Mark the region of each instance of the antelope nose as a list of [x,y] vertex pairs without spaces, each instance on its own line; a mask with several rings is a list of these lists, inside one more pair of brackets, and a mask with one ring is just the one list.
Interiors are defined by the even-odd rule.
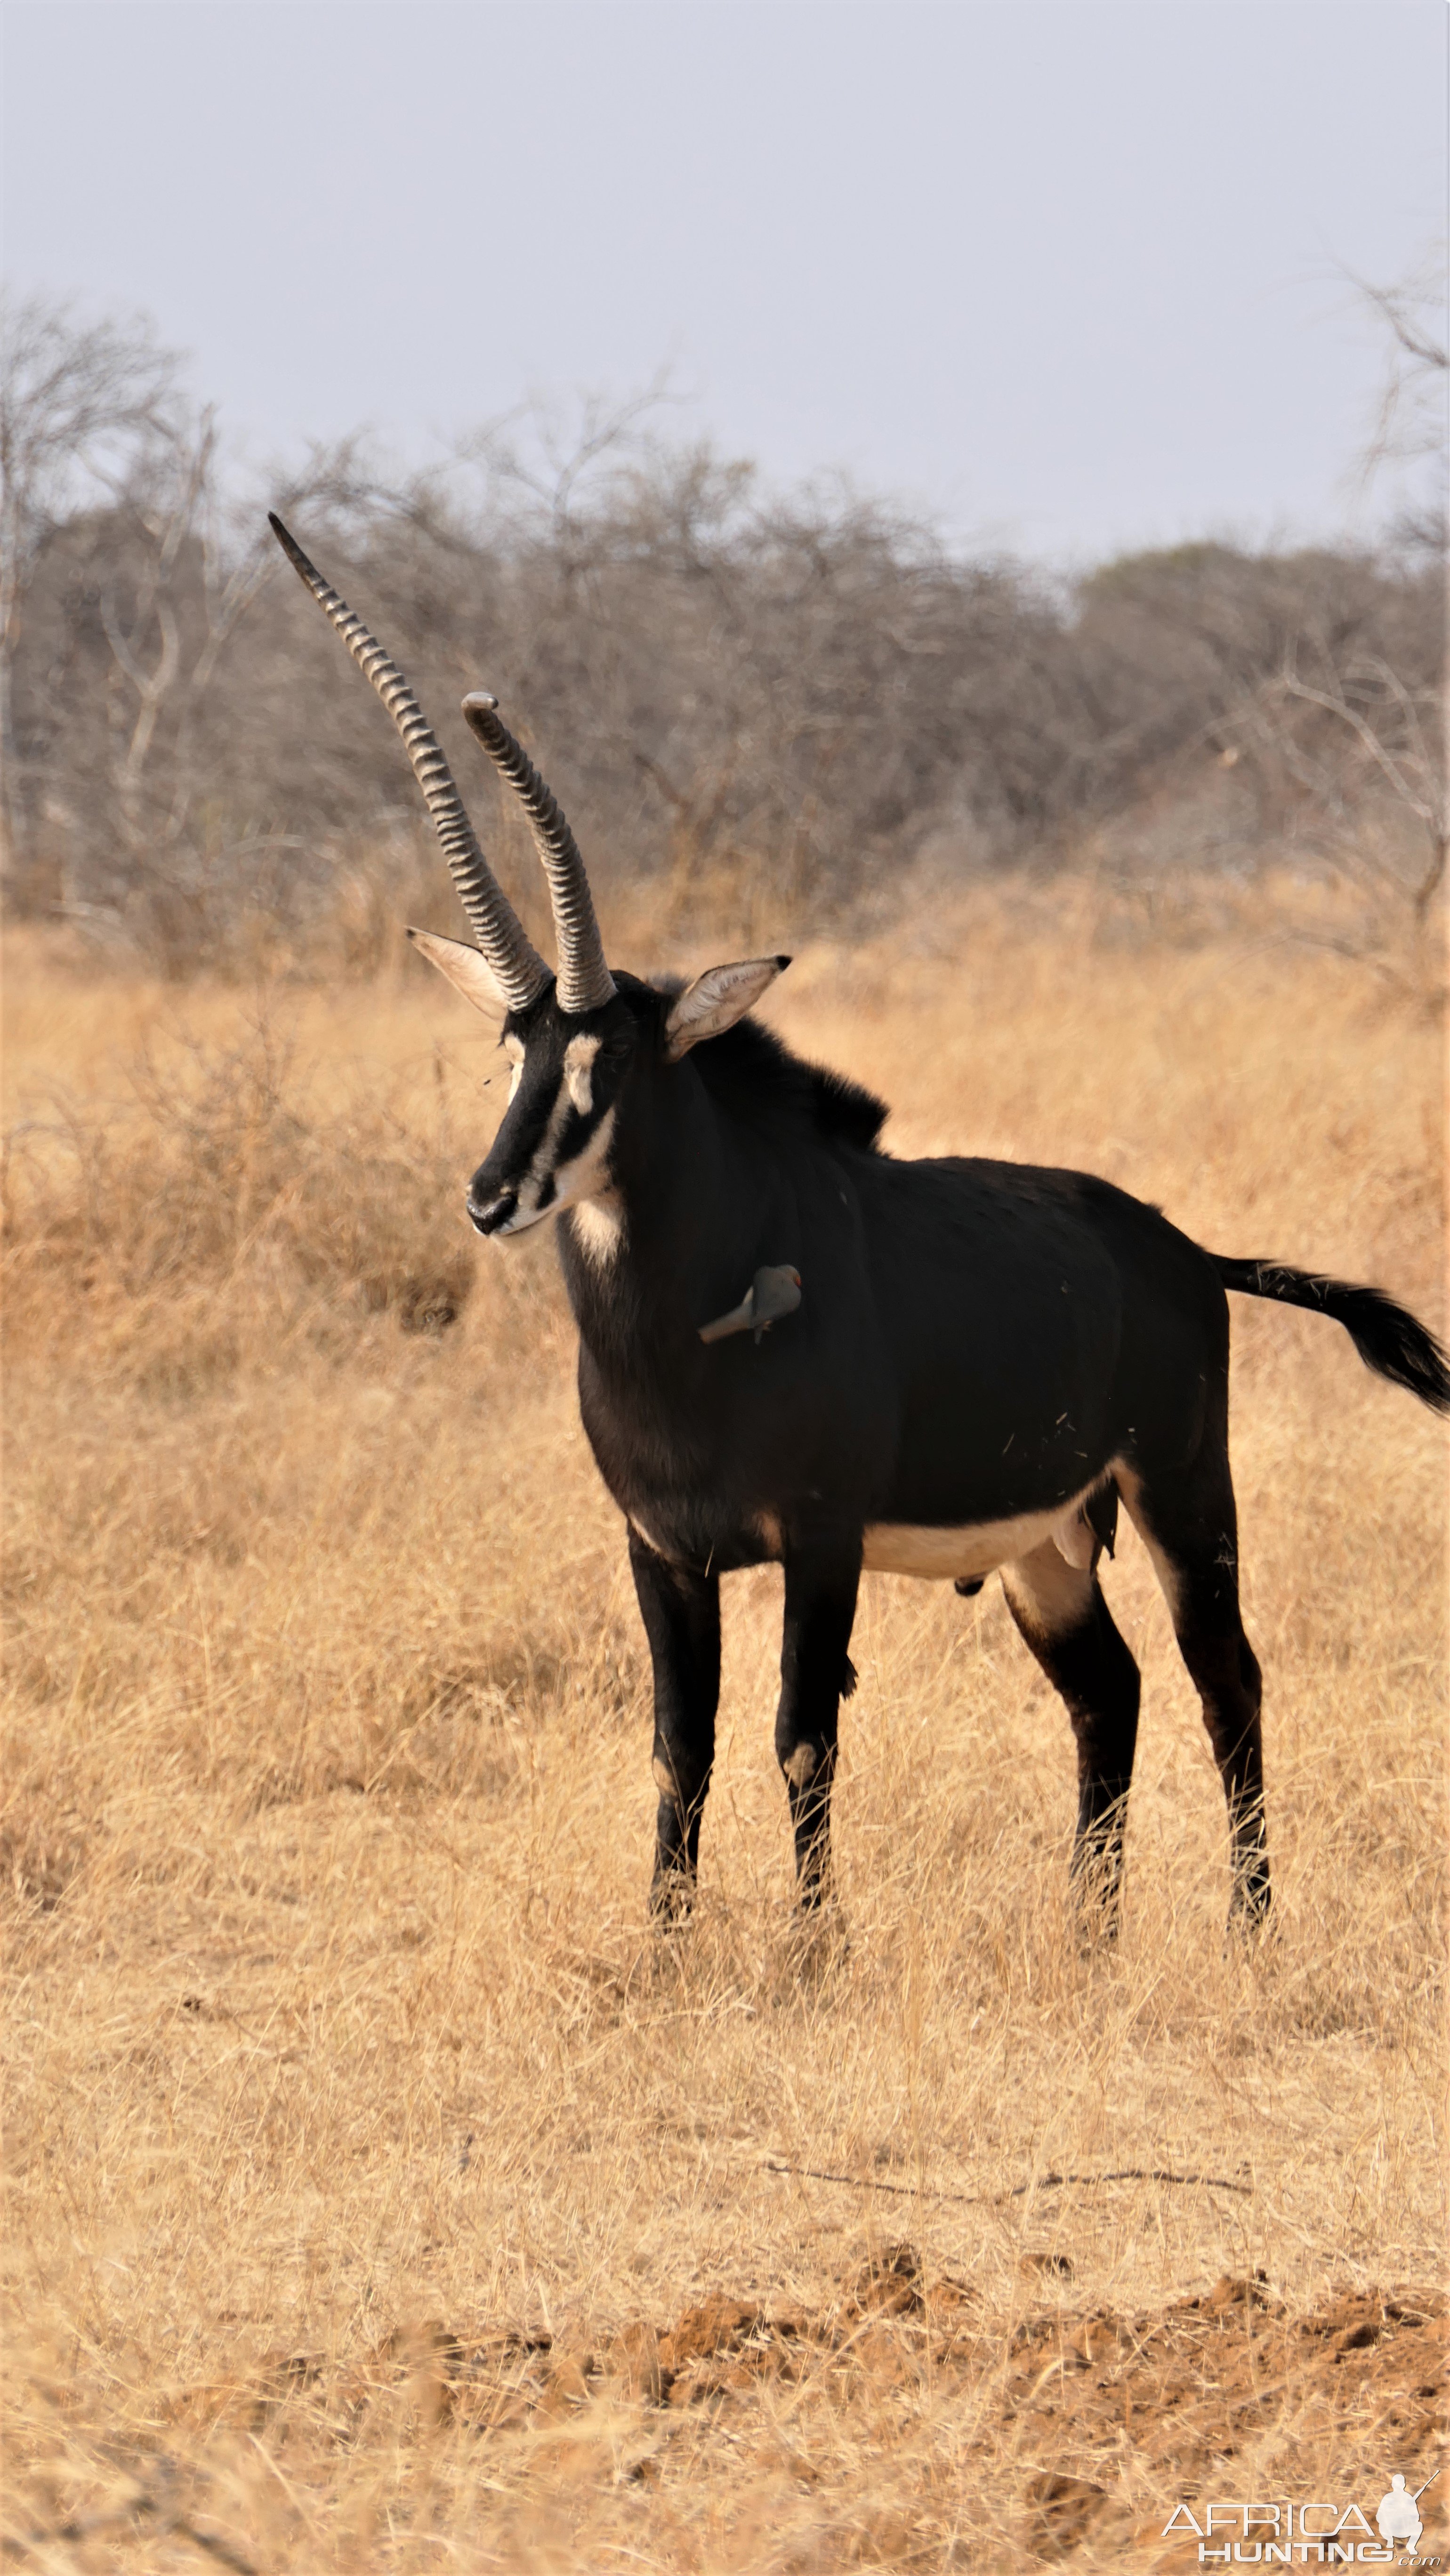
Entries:
[[507,1190],[481,1202],[470,1192],[467,1201],[467,1210],[471,1223],[481,1235],[488,1236],[500,1230],[517,1209],[517,1192]]

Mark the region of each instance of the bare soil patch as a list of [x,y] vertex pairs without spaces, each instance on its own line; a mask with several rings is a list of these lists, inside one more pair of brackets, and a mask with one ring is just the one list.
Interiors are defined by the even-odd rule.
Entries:
[[[825,2307],[785,2309],[718,2290],[664,2325],[643,2314],[597,2336],[454,2328],[439,2318],[394,2325],[353,2366],[337,2371],[320,2352],[272,2350],[247,2369],[167,2396],[152,2458],[132,2455],[132,2492],[106,2509],[74,2512],[48,2538],[120,2553],[163,2534],[240,2569],[254,2544],[228,2532],[216,2491],[239,2441],[265,2444],[304,2490],[379,2442],[472,2455],[475,2485],[513,2496],[512,2531],[500,2554],[480,2540],[469,2565],[513,2564],[561,2477],[587,2498],[595,2542],[613,2557],[633,2516],[619,2496],[685,2504],[701,2477],[725,2476],[736,2493],[714,2560],[691,2548],[648,2563],[749,2566],[764,2502],[790,2535],[757,2563],[794,2570],[890,2563],[927,2568],[1127,2564],[1165,2571],[1197,2560],[1196,2548],[1164,2530],[1172,2505],[1258,2490],[1266,2446],[1293,2424],[1313,2423],[1316,2443],[1336,2460],[1338,2493],[1380,2495],[1392,2461],[1414,2492],[1434,2479],[1450,2424],[1450,2321],[1440,2289],[1346,2290],[1297,2312],[1260,2276],[1222,2276],[1212,2289],[1139,2314],[1063,2302],[1031,2310],[1006,2334],[971,2283],[931,2271],[913,2244],[900,2240],[853,2269]],[[953,2515],[911,2506],[841,2510],[830,2492],[842,2442],[877,2447],[885,2427],[907,2448],[946,2426],[963,2428]],[[34,2524],[12,2532],[10,2555],[44,2556],[48,2537]],[[1431,2552],[1445,2516],[1431,2499],[1422,2551]]]

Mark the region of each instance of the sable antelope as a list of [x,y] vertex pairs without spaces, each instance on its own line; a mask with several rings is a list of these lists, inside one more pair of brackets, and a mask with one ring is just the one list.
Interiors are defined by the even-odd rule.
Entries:
[[1420,1322],[1378,1290],[1203,1251],[1152,1208],[1091,1175],[960,1158],[897,1162],[879,1144],[885,1106],[856,1083],[802,1060],[746,1015],[789,960],[776,956],[712,966],[686,985],[647,982],[607,966],[581,856],[561,811],[486,693],[464,698],[465,718],[524,807],[550,887],[559,961],[556,976],[533,947],[487,864],[443,756],[402,674],[273,517],[277,539],[393,715],[421,786],[478,945],[412,931],[415,944],[476,1007],[497,1016],[513,1070],[508,1111],[466,1197],[478,1233],[506,1242],[557,1215],[559,1255],[578,1329],[581,1417],[602,1477],[621,1509],[654,1675],[654,1772],[659,1798],[653,1904],[667,1915],[689,1899],[712,1764],[720,1662],[720,1575],[771,1560],[784,1566],[784,1627],[775,1744],[790,1800],[800,1898],[814,1904],[825,1889],[839,1699],[855,1686],[849,1646],[862,1567],[953,1581],[967,1593],[997,1570],[1021,1634],[1066,1704],[1076,1738],[1079,1792],[1073,1876],[1112,1927],[1139,1710],[1139,1674],[1097,1580],[1122,1497],[1157,1570],[1224,1783],[1232,1846],[1231,1922],[1259,1923],[1269,1910],[1258,1665],[1240,1619],[1236,1519],[1227,1442],[1229,1288],[1324,1312],[1345,1326],[1366,1365],[1442,1412],[1450,1408],[1446,1356]]

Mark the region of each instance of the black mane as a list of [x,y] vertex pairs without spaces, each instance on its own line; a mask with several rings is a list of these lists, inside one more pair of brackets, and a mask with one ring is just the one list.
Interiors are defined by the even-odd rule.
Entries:
[[[690,1055],[710,1093],[725,1111],[748,1121],[773,1123],[794,1110],[821,1137],[865,1151],[879,1151],[880,1131],[890,1113],[889,1106],[852,1079],[800,1057],[769,1029],[747,1017],[719,1036],[700,1043]],[[663,973],[646,984],[627,972],[615,971],[619,985],[671,1001],[684,987],[684,978]]]
[[764,1026],[746,1017],[721,1035],[700,1043],[692,1057],[709,1092],[725,1111],[742,1119],[775,1122],[793,1110],[811,1123],[819,1136],[866,1151],[879,1150],[879,1133],[889,1113],[888,1106],[863,1086],[841,1074],[800,1057]]

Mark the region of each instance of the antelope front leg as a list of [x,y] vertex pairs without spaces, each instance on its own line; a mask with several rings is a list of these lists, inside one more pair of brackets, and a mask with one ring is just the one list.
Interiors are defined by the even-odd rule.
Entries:
[[654,1687],[653,1773],[660,1794],[651,1907],[659,1915],[673,1919],[688,1911],[697,1871],[701,1814],[711,1778],[720,1672],[719,1577],[700,1574],[662,1559],[631,1527],[629,1545],[636,1592],[652,1656]]
[[787,1786],[794,1832],[798,1895],[803,1908],[818,1906],[830,1888],[829,1807],[837,1750],[839,1700],[847,1683],[849,1646],[859,1582],[860,1539],[848,1556],[840,1548],[794,1553],[786,1562],[781,1694],[775,1729],[776,1751]]

